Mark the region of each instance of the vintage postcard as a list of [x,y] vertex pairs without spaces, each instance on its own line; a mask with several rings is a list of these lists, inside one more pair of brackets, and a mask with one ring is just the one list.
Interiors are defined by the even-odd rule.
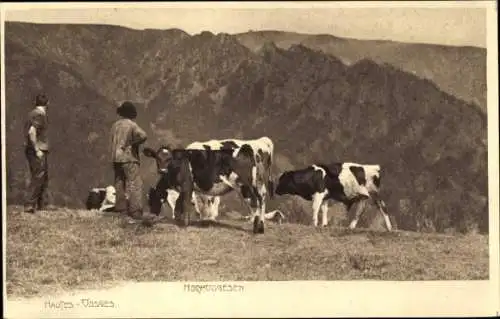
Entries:
[[4,238],[4,311],[7,318],[243,317],[494,316],[499,312],[498,76],[496,3],[492,1],[458,2],[231,2],[1,3],[2,222]]

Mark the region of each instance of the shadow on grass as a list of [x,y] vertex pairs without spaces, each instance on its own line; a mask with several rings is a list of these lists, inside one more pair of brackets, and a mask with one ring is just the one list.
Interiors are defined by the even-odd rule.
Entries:
[[102,212],[101,211],[100,216],[105,217],[125,217],[125,214],[123,213],[108,211],[104,211],[106,212]]
[[378,230],[364,229],[359,228],[355,229],[344,228],[340,229],[337,229],[333,231],[330,235],[333,237],[344,237],[352,235],[360,234],[364,234],[370,237],[399,237],[400,233],[397,231],[388,231],[384,230],[380,231]]
[[[177,226],[180,228],[186,228],[178,223],[176,220],[162,216],[160,217],[153,217],[155,218],[148,217],[140,219],[132,220],[128,219],[124,219],[120,224],[120,228],[135,228],[136,232],[141,232],[148,228],[153,228],[153,226],[157,224],[172,225]],[[231,224],[219,221],[195,220],[191,221],[188,227],[203,228],[219,228],[224,229],[235,230],[244,232],[248,232],[250,231],[241,226]]]
[[210,227],[226,229],[235,230],[246,232],[248,232],[249,231],[241,226],[235,225],[232,224],[219,221],[206,221],[198,220],[196,221],[191,222],[190,226],[192,226],[200,228],[210,228]]

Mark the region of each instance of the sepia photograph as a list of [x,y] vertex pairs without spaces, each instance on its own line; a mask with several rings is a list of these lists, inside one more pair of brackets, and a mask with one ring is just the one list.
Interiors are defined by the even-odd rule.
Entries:
[[152,317],[436,316],[499,315],[498,94],[497,22],[495,1],[455,2],[295,2],[277,2],[190,2],[1,4],[2,72],[2,195],[4,258],[4,307],[7,318]]

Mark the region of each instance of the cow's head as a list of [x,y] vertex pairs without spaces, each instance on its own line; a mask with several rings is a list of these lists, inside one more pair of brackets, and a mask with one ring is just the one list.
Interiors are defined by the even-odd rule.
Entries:
[[167,146],[161,146],[156,151],[151,148],[147,147],[146,146],[143,150],[143,154],[147,157],[149,157],[155,159],[158,171],[160,174],[164,174],[168,172],[168,166],[172,158],[172,152],[171,147]]
[[289,193],[293,187],[293,172],[291,172],[285,171],[279,178],[274,191],[274,194],[278,195],[282,195],[289,194]]
[[381,176],[381,172],[380,174],[381,169],[380,165],[364,165],[364,169],[366,178],[366,187],[370,193],[378,193],[380,188]]

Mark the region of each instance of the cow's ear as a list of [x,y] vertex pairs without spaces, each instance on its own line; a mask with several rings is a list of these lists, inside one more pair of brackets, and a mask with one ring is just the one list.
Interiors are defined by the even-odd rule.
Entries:
[[143,150],[143,154],[147,157],[156,158],[156,153],[152,148],[146,147]]

